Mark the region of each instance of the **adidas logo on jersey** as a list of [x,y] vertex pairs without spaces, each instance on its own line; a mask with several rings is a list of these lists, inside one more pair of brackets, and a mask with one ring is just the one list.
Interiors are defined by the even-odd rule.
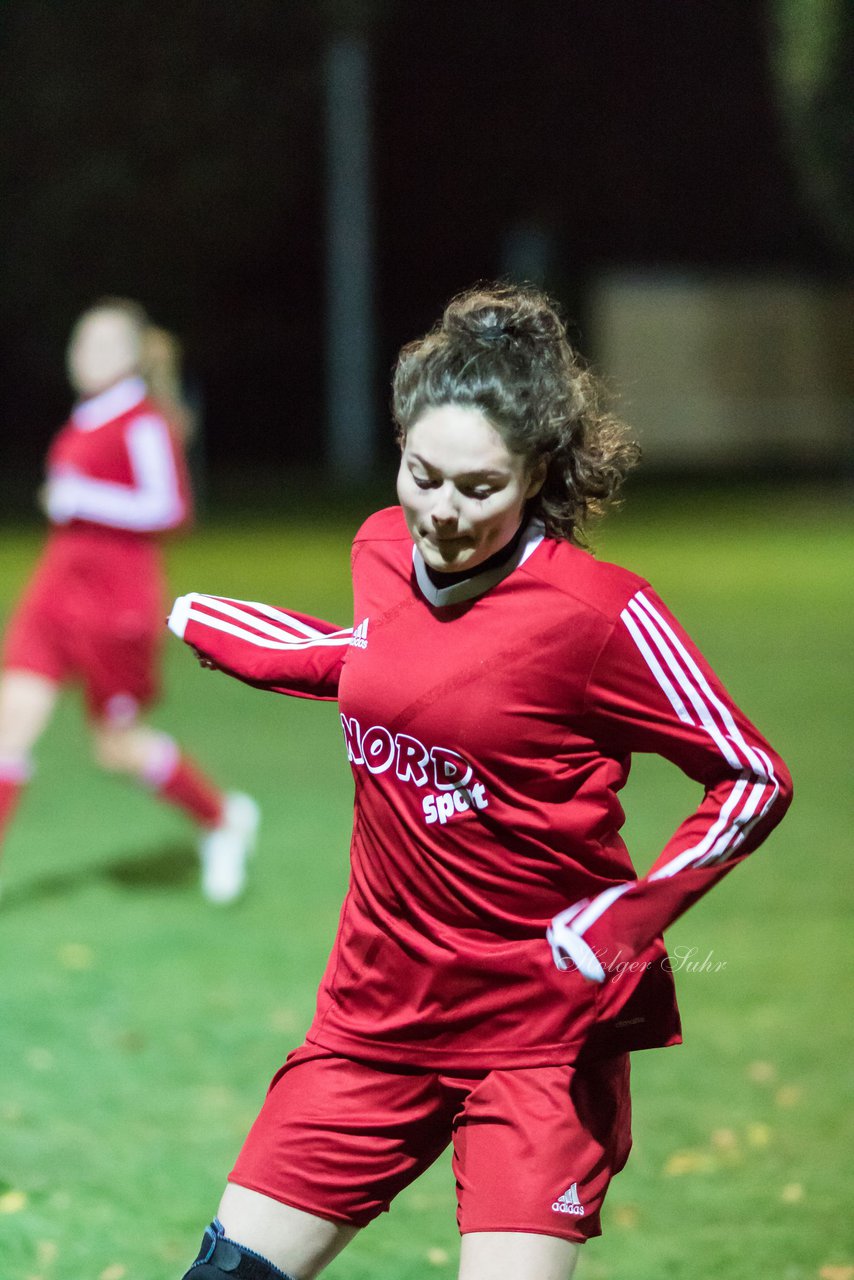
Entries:
[[365,618],[353,631],[352,635],[349,641],[349,645],[363,649],[367,649],[368,641],[367,636],[369,619]]
[[569,1213],[577,1216],[581,1216],[585,1213],[584,1207],[580,1204],[577,1191],[577,1184],[574,1182],[561,1197],[552,1203],[552,1211],[560,1213]]

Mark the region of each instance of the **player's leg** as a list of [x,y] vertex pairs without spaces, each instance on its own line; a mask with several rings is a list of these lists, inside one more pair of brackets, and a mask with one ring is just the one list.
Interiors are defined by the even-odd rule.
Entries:
[[32,770],[31,752],[51,718],[61,688],[73,672],[67,642],[69,630],[56,608],[63,599],[62,582],[43,561],[14,609],[3,637],[0,661],[0,841]]
[[[209,1249],[217,1229],[238,1251],[234,1258],[239,1265],[240,1251],[250,1251],[297,1280],[311,1280],[364,1227],[387,1209],[392,1199],[435,1160],[448,1143],[453,1115],[453,1101],[445,1097],[433,1072],[402,1071],[355,1062],[307,1044],[293,1052],[272,1083],[261,1110],[239,1154],[215,1222],[206,1234]],[[200,1280],[214,1280],[218,1272],[202,1273]],[[192,1269],[186,1274],[193,1280],[198,1274]],[[264,1272],[256,1280],[269,1280]]]
[[[210,1270],[210,1280],[230,1271],[239,1254],[262,1259],[276,1269],[269,1274],[272,1280],[280,1273],[297,1280],[312,1280],[358,1233],[357,1227],[334,1222],[295,1208],[231,1182],[226,1188],[215,1221],[207,1231],[200,1252],[201,1259],[213,1249],[208,1265],[216,1269],[218,1256],[224,1260],[223,1270]],[[200,1273],[196,1268],[186,1274],[196,1280]],[[208,1273],[203,1270],[200,1280],[208,1280]]]
[[124,618],[124,631],[116,632],[111,613],[96,615],[77,634],[77,666],[82,676],[94,740],[95,758],[103,768],[130,777],[148,788],[157,798],[182,810],[201,831],[202,890],[210,900],[222,903],[235,899],[244,888],[246,860],[253,847],[259,820],[257,807],[248,796],[234,800],[217,787],[169,735],[153,730],[139,716],[156,701],[159,688],[159,665],[162,627],[155,598],[140,601],[133,627]]
[[600,1212],[611,1178],[624,1166],[631,1144],[628,1054],[565,1066],[490,1071],[468,1091],[455,1125],[453,1165],[458,1187],[458,1221],[462,1237],[460,1280],[495,1280],[510,1274],[517,1280],[567,1280],[573,1273],[582,1243],[601,1232]]
[[134,711],[120,718],[113,713],[94,721],[92,728],[94,753],[97,764],[107,771],[126,775],[148,786],[159,798],[180,808],[199,826],[209,829],[218,825],[223,815],[225,796],[190,759],[185,756],[171,736],[156,730],[137,719]]
[[569,1280],[574,1273],[580,1250],[580,1245],[556,1237],[524,1232],[508,1232],[497,1231],[468,1233],[462,1236],[459,1273],[459,1280],[527,1280]]
[[103,706],[92,725],[96,761],[105,769],[131,777],[146,786],[161,800],[180,808],[203,832],[200,849],[203,889],[209,900],[223,904],[237,897],[245,885],[247,859],[254,848],[260,817],[256,802],[241,793],[223,793],[179,747],[173,738],[146,725],[136,718],[136,704],[129,696],[113,695]]
[[11,818],[21,793],[31,773],[31,752],[48,723],[57,701],[59,685],[48,677],[20,669],[9,669],[0,674],[0,842]]

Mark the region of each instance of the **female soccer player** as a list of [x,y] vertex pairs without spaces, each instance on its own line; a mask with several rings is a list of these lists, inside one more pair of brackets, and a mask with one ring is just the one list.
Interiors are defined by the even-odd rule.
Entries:
[[[679,1042],[681,1029],[661,931],[765,838],[789,804],[790,780],[785,766],[733,702],[691,641],[645,580],[590,556],[580,545],[585,521],[614,493],[637,453],[623,426],[601,407],[597,384],[578,359],[549,300],[532,289],[479,288],[453,300],[436,330],[402,350],[393,384],[401,451],[397,506],[369,517],[353,546],[354,626],[348,629],[265,605],[191,594],[177,600],[169,624],[206,662],[259,687],[310,698],[337,699],[356,788],[350,884],[311,1029],[275,1078],[186,1280],[311,1278],[452,1142],[463,1280],[567,1280],[582,1242],[599,1233],[602,1199],[630,1152],[629,1052]],[[624,817],[618,797],[635,751],[660,753],[702,785],[705,797],[671,837],[647,874],[637,877],[619,833]]]
[[122,299],[99,302],[78,319],[67,350],[70,382],[82,398],[49,450],[43,503],[52,528],[35,573],[11,620],[5,639],[0,690],[0,837],[31,770],[31,752],[52,714],[61,685],[73,679],[83,684],[98,764],[142,782],[160,798],[181,807],[201,829],[202,888],[210,901],[228,902],[239,894],[245,881],[245,861],[255,839],[259,817],[255,802],[241,793],[223,794],[184,756],[172,738],[145,725],[139,715],[155,698],[164,599],[159,537],[187,520],[190,500],[184,462],[177,436],[139,374],[148,327],[142,308]]

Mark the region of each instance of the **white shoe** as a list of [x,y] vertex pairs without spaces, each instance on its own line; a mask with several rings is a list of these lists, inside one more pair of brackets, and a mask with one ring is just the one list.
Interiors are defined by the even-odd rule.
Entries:
[[247,858],[254,852],[260,820],[260,809],[254,799],[243,793],[234,792],[226,794],[221,824],[202,837],[199,848],[202,874],[201,878],[202,892],[208,901],[219,904],[231,902],[241,894],[245,886]]

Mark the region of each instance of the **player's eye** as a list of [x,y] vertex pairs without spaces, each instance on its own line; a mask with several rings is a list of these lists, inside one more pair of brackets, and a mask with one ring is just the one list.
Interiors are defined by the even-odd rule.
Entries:
[[415,473],[410,473],[414,482],[418,488],[426,490],[433,486],[437,482],[432,481],[429,477],[416,475]]
[[504,487],[502,484],[491,482],[479,482],[466,485],[460,487],[460,492],[466,497],[479,501],[483,501],[487,499]]

